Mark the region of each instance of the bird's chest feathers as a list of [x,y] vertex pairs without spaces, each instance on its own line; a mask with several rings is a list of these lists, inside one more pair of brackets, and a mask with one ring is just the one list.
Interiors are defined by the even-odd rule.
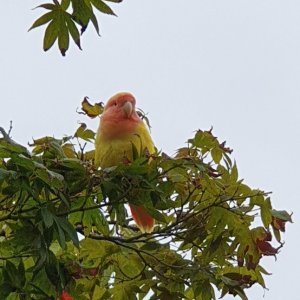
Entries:
[[140,135],[140,128],[141,124],[135,122],[133,127],[132,123],[125,122],[121,122],[117,123],[115,122],[110,124],[106,123],[100,125],[100,129],[97,136],[96,141],[97,146],[96,157],[96,164],[102,167],[107,167],[112,166],[124,161],[133,159],[132,149],[133,145],[139,150],[146,146],[142,135]]
[[125,138],[125,139],[132,135],[136,133],[137,128],[140,122],[135,121],[126,119],[121,119],[123,120],[110,120],[112,121],[103,120],[102,125],[101,123],[100,127],[101,135],[102,133],[104,139],[109,140],[120,140]]
[[102,167],[108,167],[116,165],[122,162],[132,161],[133,157],[133,144],[137,149],[141,149],[143,142],[141,138],[136,134],[130,134],[121,138],[116,138],[103,141],[100,135],[99,144],[99,151],[96,152],[96,159],[97,163]]

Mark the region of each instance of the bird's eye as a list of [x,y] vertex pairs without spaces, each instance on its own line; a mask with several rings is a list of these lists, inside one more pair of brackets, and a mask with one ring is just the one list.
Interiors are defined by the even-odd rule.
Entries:
[[116,106],[117,106],[117,102],[114,102],[113,105]]

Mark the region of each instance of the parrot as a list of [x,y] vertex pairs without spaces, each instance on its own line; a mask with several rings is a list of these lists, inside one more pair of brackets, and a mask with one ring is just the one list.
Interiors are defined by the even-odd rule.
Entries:
[[[135,97],[131,93],[125,92],[120,92],[110,98],[106,104],[100,118],[100,124],[96,134],[95,145],[95,166],[97,167],[106,168],[118,165],[119,164],[133,160],[133,144],[138,151],[146,151],[150,154],[155,154],[155,146],[148,129],[142,119],[140,118],[135,109],[136,103]],[[133,219],[142,233],[152,233],[154,226],[154,219],[146,210],[142,205],[136,205],[129,202],[129,205]]]

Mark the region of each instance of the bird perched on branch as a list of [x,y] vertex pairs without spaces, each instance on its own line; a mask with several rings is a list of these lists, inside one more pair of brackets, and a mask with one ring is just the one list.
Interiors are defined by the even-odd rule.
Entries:
[[[132,94],[125,92],[121,92],[110,98],[104,108],[104,110],[101,116],[100,125],[97,132],[95,146],[95,165],[105,168],[117,165],[125,161],[133,161],[133,146],[139,151],[146,151],[151,154],[155,152],[154,144],[150,135],[148,129],[135,110],[136,100]],[[154,225],[154,219],[146,210],[142,205],[135,205],[130,203],[129,205],[131,210],[132,216],[137,225],[142,232],[152,233]]]

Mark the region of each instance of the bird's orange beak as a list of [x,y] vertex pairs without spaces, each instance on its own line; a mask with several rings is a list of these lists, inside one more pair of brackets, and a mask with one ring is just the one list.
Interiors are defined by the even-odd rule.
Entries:
[[132,114],[133,110],[133,106],[131,102],[127,101],[126,101],[123,106],[123,109],[126,116],[128,119]]

